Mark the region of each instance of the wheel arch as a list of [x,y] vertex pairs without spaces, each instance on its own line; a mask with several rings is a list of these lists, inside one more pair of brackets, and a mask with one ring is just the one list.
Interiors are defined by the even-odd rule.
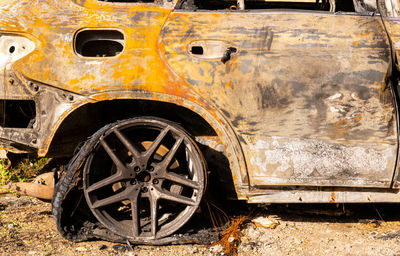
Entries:
[[[228,122],[222,114],[207,102],[200,104],[180,97],[158,93],[141,93],[129,91],[125,92],[109,92],[89,96],[91,100],[85,103],[67,113],[62,119],[58,121],[53,132],[49,134],[46,140],[48,142],[39,153],[40,156],[52,156],[57,155],[58,148],[67,153],[74,149],[78,142],[68,141],[68,139],[75,139],[79,141],[84,141],[93,133],[108,123],[135,116],[146,115],[159,117],[178,123],[191,134],[195,136],[217,136],[218,140],[222,144],[229,162],[230,171],[233,181],[234,188],[238,199],[246,199],[245,193],[248,189],[248,179],[245,161],[241,146],[233,130]],[[114,109],[123,110],[124,113],[113,114]],[[68,144],[71,148],[64,147]]]

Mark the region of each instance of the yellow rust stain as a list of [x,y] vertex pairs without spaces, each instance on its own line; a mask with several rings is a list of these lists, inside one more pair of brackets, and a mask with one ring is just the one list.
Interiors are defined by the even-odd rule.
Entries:
[[335,203],[336,201],[335,191],[334,193],[332,190],[330,199],[329,203]]
[[[165,8],[152,4],[130,3],[114,3],[95,0],[75,1],[70,0],[60,1],[44,0],[38,1],[20,0],[14,2],[6,7],[0,7],[0,14],[4,14],[0,22],[0,29],[19,33],[23,32],[31,35],[36,43],[36,48],[32,53],[16,62],[13,67],[16,71],[30,79],[82,95],[97,95],[96,100],[109,100],[121,98],[138,98],[141,92],[154,93],[153,100],[166,101],[181,105],[184,100],[202,107],[201,115],[210,122],[218,134],[224,140],[223,146],[228,152],[228,141],[227,130],[232,132],[221,115],[214,106],[197,94],[192,85],[185,80],[183,74],[176,74],[169,66],[165,59],[165,45],[159,41],[161,30],[170,14],[173,20],[172,8]],[[78,30],[95,29],[117,29],[123,33],[125,39],[123,52],[116,56],[108,58],[85,58],[76,54],[74,50],[74,36]],[[79,105],[75,105],[66,112],[61,114],[52,126],[39,149],[39,155],[44,156],[58,126]],[[185,25],[189,31],[192,25],[191,18],[187,17]],[[220,17],[225,14],[215,13],[211,15],[221,22]],[[232,158],[235,152],[231,149],[227,156]],[[229,82],[226,87],[231,87],[234,82]],[[211,74],[205,74],[202,78],[211,76]],[[14,13],[10,19],[8,13]],[[209,72],[208,68],[200,67]]]
[[[266,169],[265,174],[268,175],[272,175],[276,170],[278,168],[281,166],[281,163],[277,163],[273,164],[271,163],[267,163],[265,167]],[[252,171],[253,170],[249,169],[249,172],[252,173]],[[264,158],[266,157],[264,156],[263,156]],[[265,159],[262,160],[265,161]]]
[[231,81],[228,82],[224,85],[229,88],[233,85],[233,82]]
[[360,122],[362,118],[362,113],[356,113],[354,119],[355,121]]
[[329,134],[332,138],[342,137],[343,135],[347,134],[349,130],[348,123],[346,119],[342,119],[344,120],[335,121],[337,122],[333,123],[333,127],[332,128],[328,130]]

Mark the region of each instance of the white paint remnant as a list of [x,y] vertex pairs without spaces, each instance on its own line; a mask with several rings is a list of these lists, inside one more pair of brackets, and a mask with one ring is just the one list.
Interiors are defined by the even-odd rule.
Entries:
[[35,43],[29,39],[25,37],[17,35],[2,35],[0,38],[0,69],[3,70],[6,65],[14,62],[22,58],[32,52],[35,48]]
[[90,65],[100,65],[105,63],[102,61],[87,61],[86,63]]
[[331,113],[332,112],[339,112],[340,110],[332,106],[330,108]]
[[330,100],[333,100],[341,98],[343,96],[342,93],[337,93],[327,98]]
[[[258,140],[255,145],[248,145],[252,151],[250,162],[252,166],[252,176],[259,177],[270,177],[269,181],[289,183],[294,180],[308,182],[312,184],[318,184],[318,180],[326,182],[326,180],[343,180],[344,183],[353,184],[358,182],[379,181],[390,181],[393,172],[391,163],[395,160],[394,145],[370,143],[366,144],[359,143],[355,143],[351,145],[328,143],[320,140],[276,137],[271,137],[269,141],[263,140]],[[292,171],[288,177],[288,170]]]
[[351,94],[352,99],[357,100],[357,101],[360,100],[360,99],[357,93],[354,92],[352,93]]

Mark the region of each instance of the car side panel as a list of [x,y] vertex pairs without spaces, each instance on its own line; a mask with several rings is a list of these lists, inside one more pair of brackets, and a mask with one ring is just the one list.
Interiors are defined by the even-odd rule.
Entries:
[[[396,120],[391,89],[387,81],[390,55],[388,42],[379,17],[344,15],[316,12],[275,11],[241,12],[206,12],[174,11],[162,31],[161,38],[167,61],[177,74],[187,80],[198,93],[211,100],[230,121],[240,140],[245,153],[251,185],[255,186],[298,185],[376,187],[389,187],[391,183],[397,154],[397,141]],[[236,48],[238,52],[224,64],[220,59],[191,53],[191,45],[203,42],[224,42],[219,45]]]
[[[33,52],[15,62],[2,67],[0,74],[3,78],[0,82],[0,99],[15,99],[34,100],[36,104],[36,119],[34,128],[0,128],[0,147],[16,153],[29,152],[37,152],[39,156],[46,156],[55,133],[70,114],[86,104],[121,99],[139,99],[173,103],[186,108],[196,113],[206,120],[214,129],[228,159],[238,197],[244,199],[244,192],[248,190],[248,179],[242,150],[235,134],[224,118],[207,99],[196,93],[193,88],[173,72],[162,57],[164,49],[158,40],[161,29],[172,9],[173,2],[164,1],[167,7],[151,3],[125,3],[103,2],[95,0],[73,1],[75,0],[61,1],[43,0],[39,1],[21,0],[0,6],[0,33],[23,34],[35,41],[36,47]],[[81,29],[116,29],[125,35],[124,50],[115,57],[82,57],[74,51],[74,37]],[[2,51],[10,50],[5,46],[0,46]]]

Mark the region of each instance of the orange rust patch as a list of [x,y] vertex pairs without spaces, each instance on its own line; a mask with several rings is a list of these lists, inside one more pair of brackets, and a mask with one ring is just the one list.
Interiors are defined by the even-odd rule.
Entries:
[[360,113],[356,113],[355,118],[355,119],[357,122],[361,121],[362,114]]
[[335,194],[332,190],[331,195],[331,197],[329,203],[335,203],[336,201],[335,202],[336,198]]
[[233,82],[231,81],[228,82],[224,85],[229,88],[230,87],[233,85]]

